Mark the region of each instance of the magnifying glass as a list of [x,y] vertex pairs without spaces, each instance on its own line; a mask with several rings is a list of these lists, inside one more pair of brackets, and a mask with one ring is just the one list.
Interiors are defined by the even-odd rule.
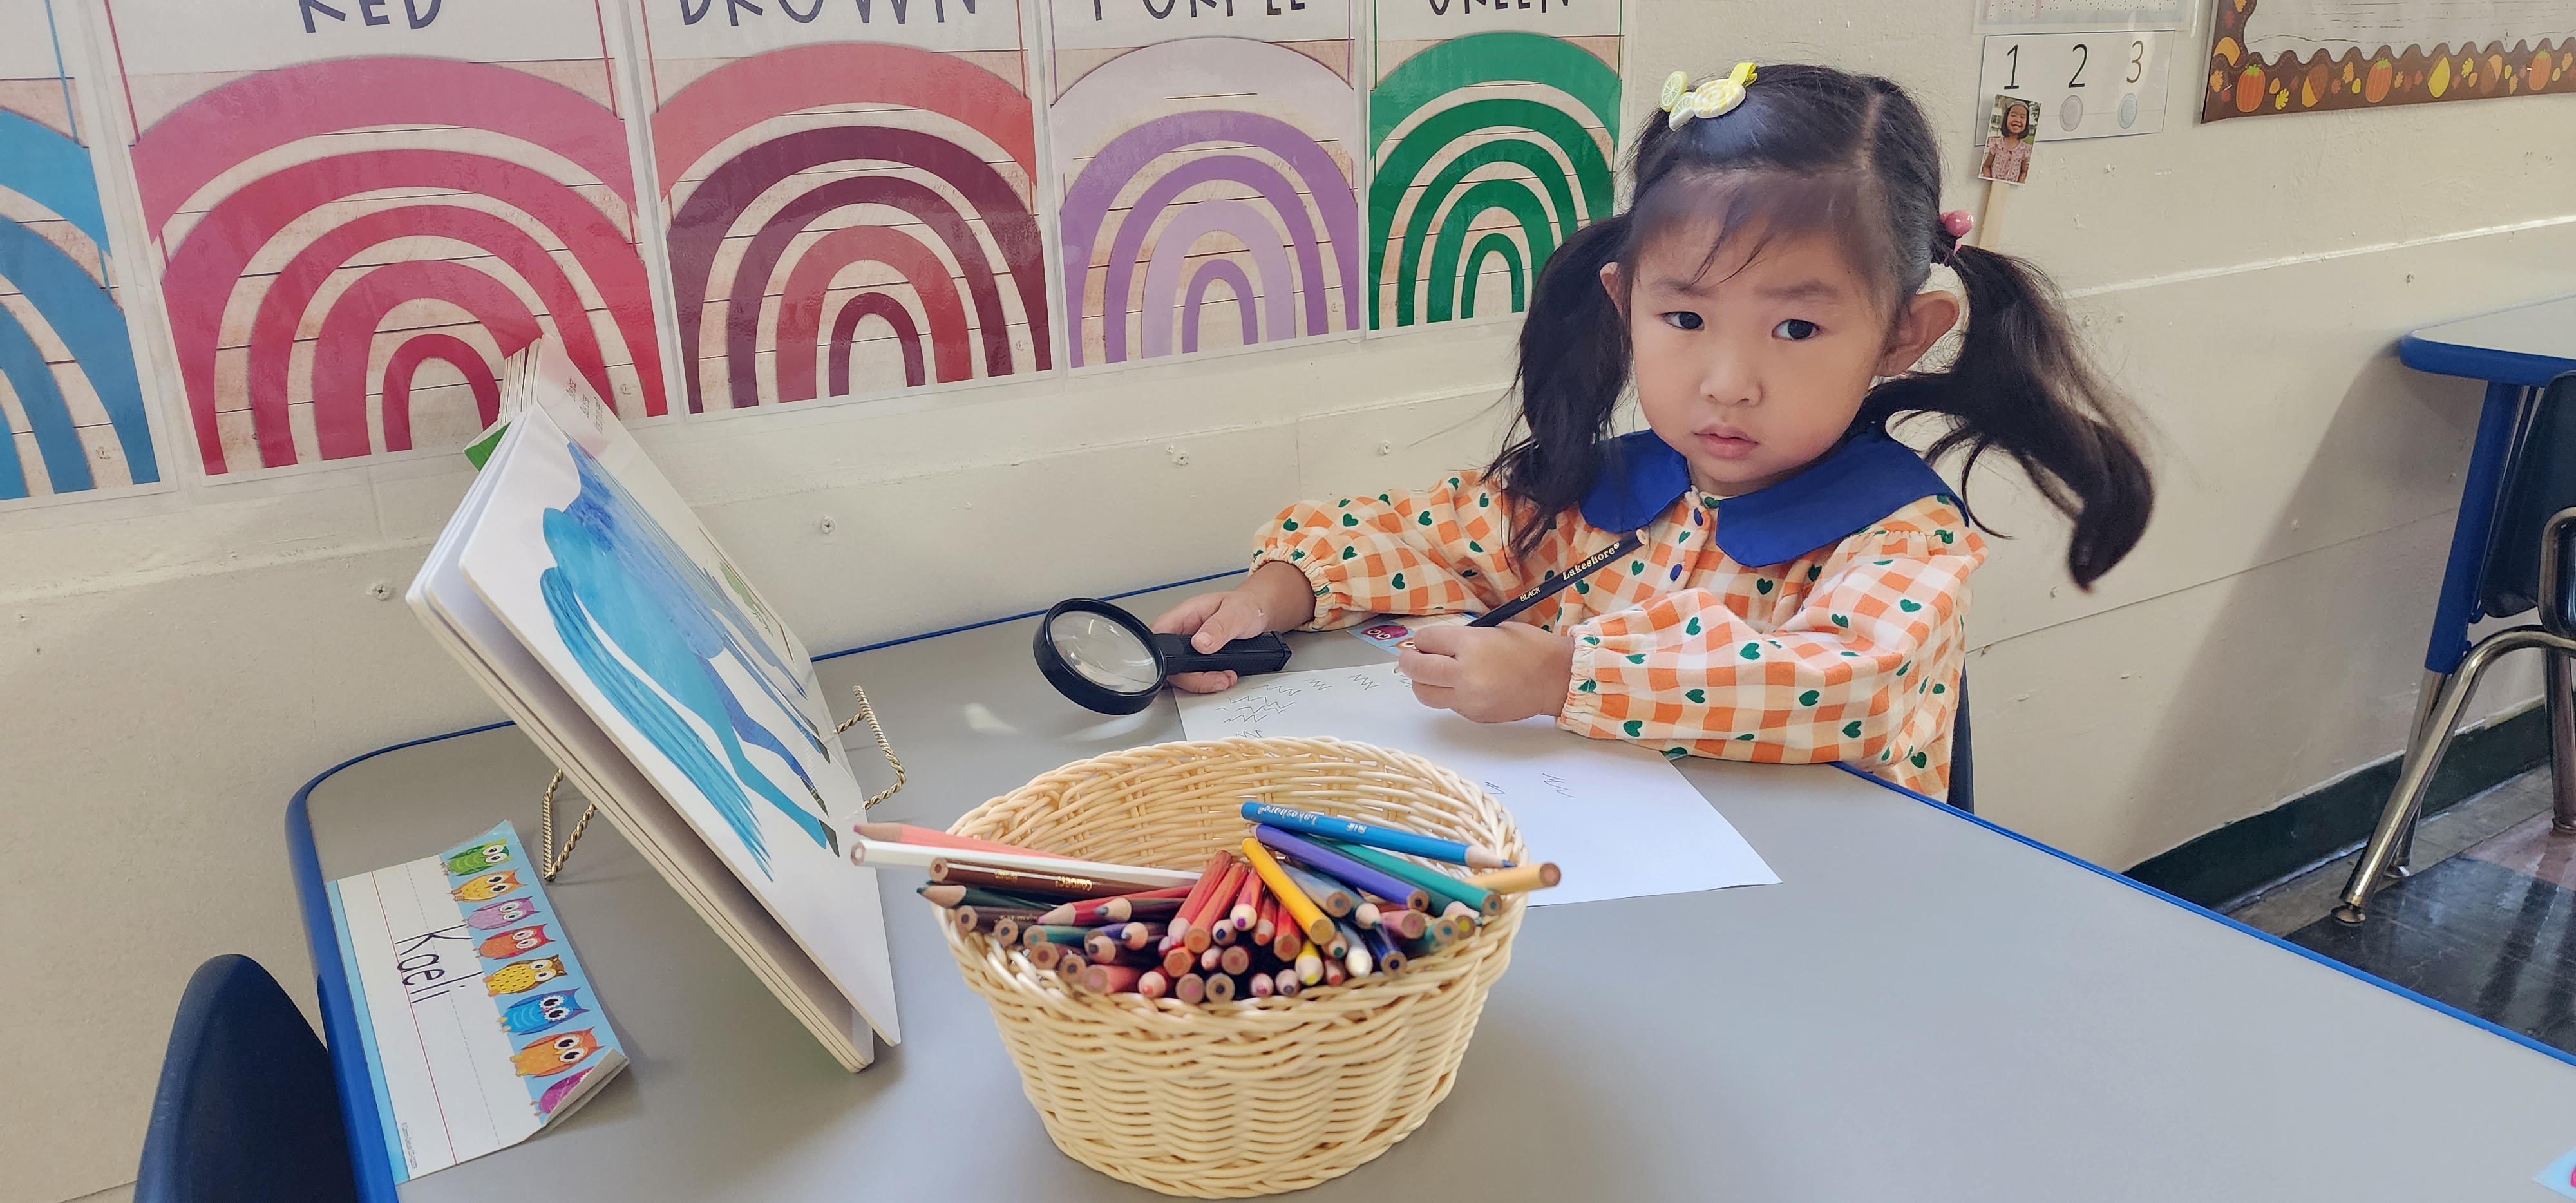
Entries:
[[1234,641],[1212,653],[1200,653],[1190,645],[1190,636],[1153,632],[1131,613],[1099,599],[1075,598],[1060,602],[1045,615],[1033,639],[1033,653],[1045,678],[1067,698],[1088,709],[1108,715],[1129,715],[1149,707],[1171,674],[1203,672],[1270,673],[1285,667],[1290,649],[1278,634],[1268,633]]

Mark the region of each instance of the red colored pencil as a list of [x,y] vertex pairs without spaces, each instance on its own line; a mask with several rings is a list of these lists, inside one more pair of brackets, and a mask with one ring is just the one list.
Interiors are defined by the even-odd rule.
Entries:
[[1191,953],[1184,944],[1175,944],[1162,955],[1161,967],[1167,976],[1175,981],[1192,971],[1196,966],[1197,954]]
[[1139,976],[1136,988],[1138,993],[1149,999],[1158,999],[1163,997],[1169,992],[1170,986],[1168,977],[1158,970],[1148,970]]
[[1105,994],[1123,993],[1135,990],[1142,976],[1142,971],[1133,967],[1095,964],[1085,969],[1079,978],[1082,988],[1094,993]]
[[1247,872],[1233,900],[1230,915],[1233,925],[1239,931],[1248,930],[1254,926],[1259,914],[1259,902],[1263,895],[1263,883],[1257,874]]
[[1230,905],[1233,894],[1239,890],[1242,877],[1250,873],[1249,867],[1229,856],[1227,865],[1213,890],[1201,900],[1196,910],[1184,910],[1189,922],[1185,937],[1193,951],[1203,951],[1212,941],[1214,924]]
[[1251,954],[1247,947],[1239,944],[1222,949],[1219,959],[1219,968],[1225,973],[1231,975],[1239,975],[1247,972],[1251,966]]
[[1078,926],[1095,926],[1115,922],[1125,922],[1142,914],[1154,917],[1169,917],[1197,886],[1176,886],[1135,894],[1116,895],[1061,904],[1047,912],[1047,923]]
[[1278,901],[1265,893],[1252,933],[1254,944],[1267,948],[1276,940]]
[[1221,880],[1226,866],[1232,863],[1232,855],[1222,849],[1212,855],[1199,880],[1185,897],[1182,909],[1171,919],[1170,932],[1175,937],[1184,937],[1195,922],[1195,916],[1208,894],[1213,892]]

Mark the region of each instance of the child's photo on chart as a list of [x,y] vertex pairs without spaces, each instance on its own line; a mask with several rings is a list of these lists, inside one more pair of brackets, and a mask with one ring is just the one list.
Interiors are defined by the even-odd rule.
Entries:
[[2037,102],[1999,93],[1994,97],[1989,119],[1989,133],[1979,171],[1980,178],[2019,185],[2026,183],[2040,109]]

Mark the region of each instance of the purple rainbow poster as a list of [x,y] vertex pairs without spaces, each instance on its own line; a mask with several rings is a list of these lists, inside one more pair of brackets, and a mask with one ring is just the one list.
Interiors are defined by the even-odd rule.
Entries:
[[1053,360],[1042,232],[1035,214],[1039,181],[1026,41],[1018,6],[994,0],[900,0],[876,4],[731,6],[688,0],[644,0],[644,58],[658,186],[671,220],[667,238],[688,409],[714,411],[886,393],[1046,371]]
[[1349,0],[1049,0],[1053,98],[1047,113],[1060,191],[1063,309],[1071,367],[1111,365],[1353,332],[1364,323],[1358,165],[1364,161]]
[[460,448],[498,414],[500,361],[548,333],[622,417],[661,415],[667,406],[651,288],[637,241],[635,172],[600,0],[104,0],[111,48],[124,76],[117,102],[136,134],[130,153],[170,325],[195,457],[208,477],[227,479],[299,465]]

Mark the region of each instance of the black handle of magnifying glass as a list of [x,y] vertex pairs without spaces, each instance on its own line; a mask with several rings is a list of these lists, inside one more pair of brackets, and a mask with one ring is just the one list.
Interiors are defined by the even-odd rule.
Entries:
[[1192,648],[1189,635],[1157,633],[1153,636],[1166,674],[1210,672],[1234,672],[1240,674],[1260,674],[1280,671],[1289,662],[1290,650],[1282,637],[1274,632],[1232,641],[1213,653],[1201,653]]

